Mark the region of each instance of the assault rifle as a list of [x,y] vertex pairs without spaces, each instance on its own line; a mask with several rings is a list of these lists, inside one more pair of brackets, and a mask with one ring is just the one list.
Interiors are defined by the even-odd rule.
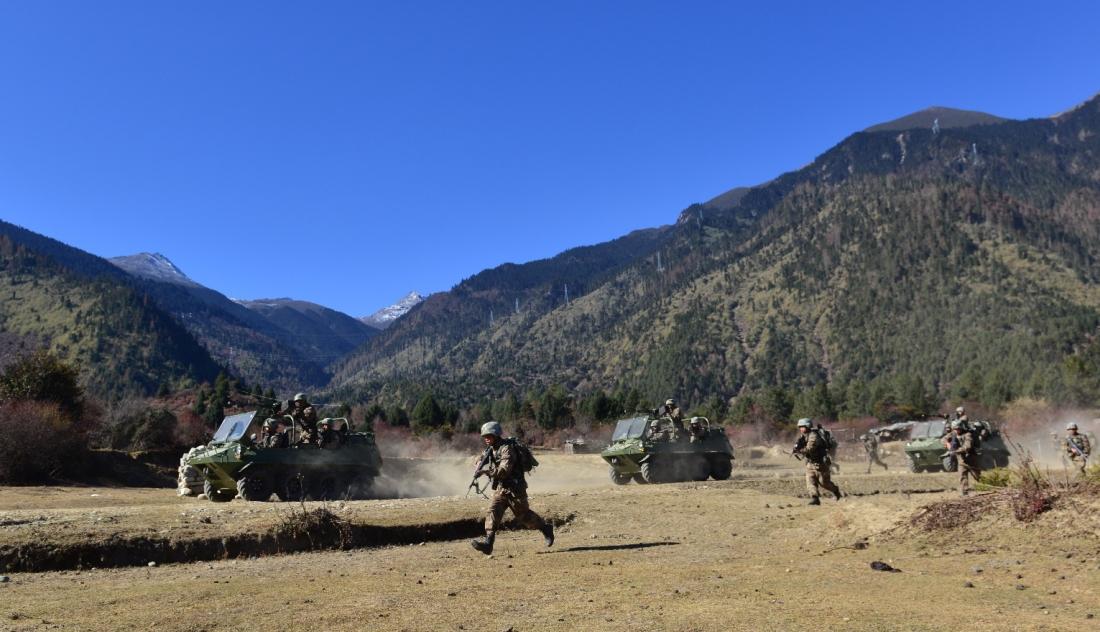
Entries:
[[492,448],[487,446],[475,467],[474,474],[470,484],[467,489],[466,496],[468,498],[470,491],[474,490],[480,495],[487,497],[485,491],[491,483],[487,482],[484,486],[479,486],[478,479],[482,476],[488,475],[484,470],[491,460]]
[[1073,452],[1083,460],[1087,462],[1088,456],[1083,453],[1079,446],[1068,437],[1065,442],[1072,452]]

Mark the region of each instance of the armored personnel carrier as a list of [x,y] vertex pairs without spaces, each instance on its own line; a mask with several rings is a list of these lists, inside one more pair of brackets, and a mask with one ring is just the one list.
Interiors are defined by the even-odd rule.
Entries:
[[614,483],[622,485],[634,480],[639,483],[658,483],[708,479],[727,480],[732,472],[733,450],[721,426],[712,426],[706,417],[693,417],[688,427],[678,426],[668,417],[638,416],[618,421],[610,444],[600,455],[609,465],[609,476]]
[[209,443],[189,456],[186,463],[203,474],[203,492],[213,502],[226,502],[237,496],[250,501],[268,501],[273,494],[281,501],[366,498],[373,481],[381,470],[382,459],[372,433],[348,432],[346,418],[329,418],[328,423],[339,435],[338,447],[329,449],[290,438],[288,447],[262,447],[255,440],[257,412],[253,411],[226,417]]
[[[957,471],[957,463],[954,455],[947,452],[941,439],[949,432],[949,422],[944,419],[914,422],[904,450],[910,472],[941,471],[952,472]],[[1009,463],[1010,453],[1000,432],[991,423],[984,421],[971,421],[970,425],[973,431],[980,437],[979,448],[980,457],[979,466],[983,469],[991,469],[995,467],[1006,467]]]

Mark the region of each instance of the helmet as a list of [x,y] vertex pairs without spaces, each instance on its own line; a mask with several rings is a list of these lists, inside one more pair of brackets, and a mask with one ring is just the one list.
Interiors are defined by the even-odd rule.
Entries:
[[675,406],[675,400],[671,398],[667,399],[666,398],[665,405],[668,406]]
[[965,410],[963,406],[958,406],[960,407],[957,407],[955,412],[958,414],[962,414],[966,411]]
[[481,430],[481,436],[496,435],[494,436],[501,437],[503,433],[502,428],[500,423],[495,421],[491,421],[482,425]]
[[271,418],[267,418],[263,423],[263,427],[267,429],[273,428],[275,424],[275,420]]
[[813,426],[811,418],[800,418],[797,423],[797,427],[802,428],[802,427],[811,428]]
[[293,398],[293,401],[296,402],[300,401],[305,402],[307,401],[306,396],[305,394],[300,392],[301,393],[297,393]]
[[701,417],[696,416],[691,418],[690,423],[692,425],[701,425],[702,421]]
[[957,420],[953,420],[950,425],[951,429],[958,429],[962,427],[961,421]]
[[1066,426],[1066,430],[1077,430],[1078,428],[1077,424],[1073,422],[1071,422]]

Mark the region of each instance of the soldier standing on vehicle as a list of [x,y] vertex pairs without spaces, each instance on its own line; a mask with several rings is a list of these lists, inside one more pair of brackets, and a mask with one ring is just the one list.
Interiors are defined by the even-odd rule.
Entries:
[[807,487],[811,495],[810,505],[820,505],[820,490],[823,488],[832,493],[839,502],[841,498],[841,492],[838,486],[831,481],[831,464],[826,441],[819,430],[815,429],[812,422],[809,418],[803,418],[796,423],[801,436],[792,453],[804,456],[806,461],[806,473]]
[[665,400],[665,404],[658,409],[658,416],[662,417],[666,417],[671,421],[672,429],[672,436],[673,440],[681,440],[687,438],[687,431],[683,423],[683,417],[680,409],[677,405],[674,399],[670,398]]
[[689,424],[690,440],[692,443],[704,441],[707,433],[702,423],[703,418],[699,417],[692,417]]
[[317,427],[318,419],[316,411],[308,402],[304,393],[297,393],[292,400],[292,406],[289,413],[306,434],[301,441],[304,443],[317,443]]
[[1091,453],[1091,447],[1088,439],[1084,434],[1079,434],[1077,424],[1071,422],[1066,426],[1067,434],[1064,440],[1064,448],[1070,460],[1078,471],[1084,476],[1086,470],[1087,461]]
[[965,429],[961,420],[957,419],[951,422],[951,438],[949,443],[956,459],[960,480],[960,492],[961,496],[967,496],[970,490],[969,479],[973,479],[976,483],[980,476],[979,457],[973,435]]
[[497,422],[488,422],[481,427],[481,434],[488,451],[488,462],[474,476],[487,475],[491,482],[493,493],[485,522],[485,538],[471,541],[472,547],[486,555],[492,554],[496,534],[501,524],[505,511],[510,509],[519,524],[529,529],[537,529],[542,533],[546,546],[552,546],[554,539],[553,526],[529,508],[524,470],[524,466],[519,461],[521,447],[512,439],[504,439],[501,425]]
[[867,474],[870,474],[872,464],[878,464],[882,466],[884,470],[888,470],[888,466],[880,459],[879,450],[879,441],[876,433],[868,432],[860,437],[866,452],[868,461],[867,470]]

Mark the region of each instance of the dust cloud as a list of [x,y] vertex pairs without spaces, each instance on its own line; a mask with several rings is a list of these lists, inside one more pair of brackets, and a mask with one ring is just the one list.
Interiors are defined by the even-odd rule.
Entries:
[[[386,498],[398,498],[464,496],[473,477],[475,465],[481,454],[480,449],[473,448],[468,452],[434,446],[423,445],[419,442],[407,441],[387,444],[382,473],[375,479],[372,496]],[[606,464],[595,454],[575,455],[535,450],[534,454],[540,465],[527,475],[529,491],[534,494],[610,486]],[[483,478],[478,482],[484,486],[487,479]]]

